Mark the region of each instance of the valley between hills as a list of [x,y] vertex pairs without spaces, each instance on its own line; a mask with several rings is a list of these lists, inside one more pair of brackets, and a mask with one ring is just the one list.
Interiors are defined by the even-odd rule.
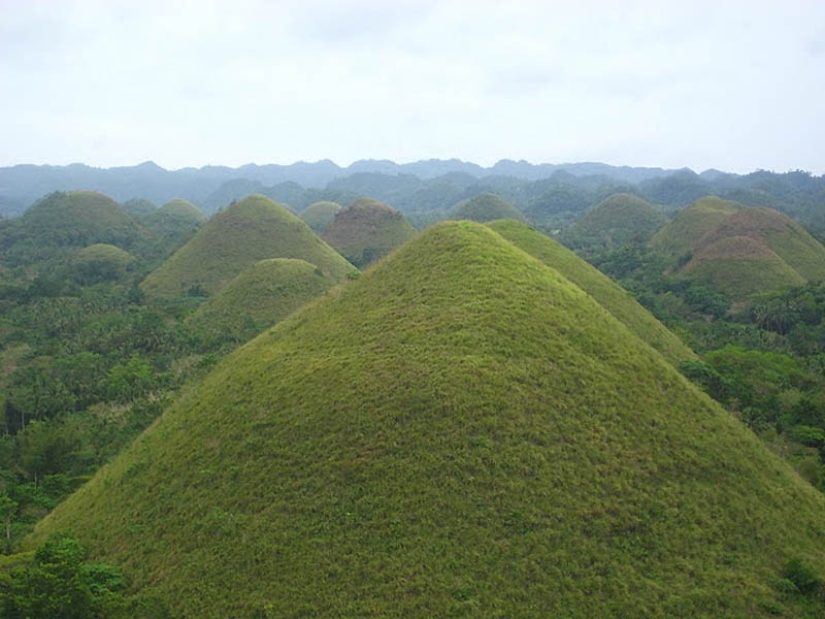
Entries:
[[342,169],[331,163],[166,170],[149,163],[129,168],[22,166],[0,169],[0,493],[5,552],[0,558],[0,617],[144,618],[451,617],[820,617],[825,609],[825,179],[804,172],[736,174],[584,164],[553,166],[504,161],[489,169],[455,160],[407,164],[367,160]]

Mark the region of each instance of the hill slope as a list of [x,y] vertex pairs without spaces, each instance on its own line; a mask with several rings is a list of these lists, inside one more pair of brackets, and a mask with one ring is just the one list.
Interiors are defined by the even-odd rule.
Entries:
[[525,220],[524,215],[508,202],[497,194],[486,192],[460,203],[453,207],[450,213],[450,219],[467,220],[485,222],[501,219],[513,219],[521,221]]
[[539,260],[554,268],[587,293],[643,340],[658,350],[669,361],[676,366],[683,361],[696,358],[695,354],[672,332],[663,325],[628,293],[608,277],[564,246],[526,224],[510,220],[500,220],[487,225],[506,239]]
[[135,584],[164,597],[176,613],[187,617],[446,616],[545,618],[549,616],[746,617],[801,616],[792,599],[773,588],[789,558],[798,556],[820,574],[825,568],[825,499],[760,444],[756,437],[703,394],[581,289],[488,228],[467,221],[433,226],[353,282],[307,307],[235,352],[113,462],[38,525],[32,545],[54,530],[73,531],[100,558],[121,565]]
[[401,213],[375,200],[364,198],[356,201],[348,207],[336,213],[332,222],[325,228],[322,237],[332,247],[353,264],[361,268],[382,257],[414,236],[417,232]]
[[265,196],[256,194],[236,203],[213,217],[196,235],[142,282],[141,287],[149,296],[172,296],[181,294],[195,285],[211,294],[216,293],[244,269],[261,260],[269,258],[298,258],[314,264],[335,281],[340,281],[352,270],[352,266],[310,230],[304,222]]
[[302,260],[292,259],[268,259],[257,263],[242,272],[217,294],[201,305],[188,321],[190,325],[199,328],[215,337],[237,341],[244,341],[278,322],[296,310],[327,291],[335,284],[316,267]]

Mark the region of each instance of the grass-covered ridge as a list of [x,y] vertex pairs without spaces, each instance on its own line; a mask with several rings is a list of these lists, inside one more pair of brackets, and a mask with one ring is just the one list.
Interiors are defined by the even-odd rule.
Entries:
[[258,262],[242,272],[217,294],[206,301],[189,319],[190,326],[200,329],[212,339],[238,341],[244,341],[278,322],[296,310],[329,290],[336,283],[324,275],[318,267],[297,259],[269,259]]
[[609,248],[620,247],[633,237],[647,238],[667,223],[667,219],[660,208],[633,194],[619,193],[608,197],[588,212],[568,230],[565,236],[572,245],[579,247],[595,246]]
[[778,584],[789,559],[796,557],[825,574],[825,499],[770,453],[744,427],[685,380],[661,356],[568,279],[482,225],[452,221],[432,227],[353,282],[314,303],[238,350],[109,466],[39,524],[32,545],[52,531],[73,531],[98,559],[117,564],[136,585],[161,595],[181,617],[403,616],[407,617],[462,616],[542,618],[550,616],[745,617],[804,616]]
[[695,359],[695,354],[672,332],[663,325],[629,293],[573,252],[556,241],[523,223],[512,220],[498,220],[487,225],[526,252],[555,269],[587,293],[643,340],[661,352],[666,359],[675,365],[687,360]]
[[335,202],[329,201],[320,201],[307,206],[299,215],[307,224],[312,230],[319,234],[334,220],[335,216],[343,207]]
[[362,198],[336,213],[333,220],[325,228],[322,237],[332,247],[353,264],[362,268],[384,256],[413,237],[416,233],[415,229],[400,212],[380,202],[367,198]]
[[267,197],[255,193],[214,216],[196,235],[142,282],[141,287],[149,296],[173,296],[181,294],[194,287],[198,287],[207,293],[214,294],[245,269],[258,261],[270,258],[293,258],[305,260],[321,269],[323,273],[339,282],[354,268],[350,264],[310,230],[303,221]]
[[486,192],[459,203],[452,208],[449,214],[451,219],[462,220],[469,220],[479,222],[486,222],[501,219],[511,219],[525,221],[524,215],[517,209],[503,198],[495,193]]

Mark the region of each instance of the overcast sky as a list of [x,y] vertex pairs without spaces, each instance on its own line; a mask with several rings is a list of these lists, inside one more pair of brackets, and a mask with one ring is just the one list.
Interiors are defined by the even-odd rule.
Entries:
[[80,162],[102,167],[136,164],[150,159],[170,170],[186,166],[284,163],[330,159],[343,166],[362,158],[408,160],[455,157],[488,166],[502,158],[543,162],[601,161],[617,165],[712,168],[734,171],[803,169],[825,174],[825,4],[822,0],[601,2],[404,0],[192,1],[160,0],[0,0],[0,165]]

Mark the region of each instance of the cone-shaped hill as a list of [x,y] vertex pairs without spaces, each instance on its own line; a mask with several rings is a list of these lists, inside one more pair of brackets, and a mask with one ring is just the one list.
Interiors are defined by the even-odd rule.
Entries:
[[134,257],[128,252],[115,246],[107,244],[94,244],[78,251],[69,261],[70,271],[77,279],[84,283],[93,283],[117,280],[123,277],[126,273],[127,267],[134,261]]
[[20,219],[17,235],[24,244],[50,248],[73,247],[78,248],[98,243],[109,244],[129,250],[140,240],[146,237],[146,231],[132,215],[110,197],[94,191],[62,191],[49,194],[30,207]]
[[141,287],[149,296],[173,296],[181,294],[193,287],[198,287],[211,294],[216,293],[241,272],[258,261],[270,258],[293,258],[305,260],[321,269],[323,273],[336,281],[342,280],[354,268],[350,264],[310,230],[303,221],[267,197],[256,193],[236,203],[216,215],[191,239],[142,282]]
[[246,269],[215,295],[206,301],[189,319],[189,324],[216,338],[244,341],[278,322],[299,308],[328,291],[335,283],[318,268],[302,260],[294,259],[269,259],[261,261]]
[[629,293],[604,274],[564,246],[526,224],[512,220],[500,220],[487,224],[496,232],[529,254],[555,269],[587,293],[643,340],[658,350],[667,360],[676,365],[683,361],[695,359],[696,355],[671,331],[663,325]]
[[335,216],[343,207],[335,202],[327,201],[321,201],[311,204],[298,214],[312,230],[319,234],[334,220]]
[[808,564],[815,575],[825,573],[825,498],[764,447],[752,433],[692,385],[655,351],[569,280],[486,227],[470,222],[446,222],[429,228],[357,279],[316,301],[233,353],[118,457],[38,525],[30,545],[56,530],[75,533],[97,558],[121,566],[135,585],[166,600],[175,614],[188,617],[554,617],[737,617],[800,616],[782,571],[792,557]]
[[596,247],[615,248],[620,247],[635,237],[646,238],[653,234],[667,223],[667,219],[660,208],[635,195],[622,193],[609,196],[577,221],[564,236],[575,247]]
[[673,220],[655,234],[650,241],[650,245],[662,254],[676,258],[684,256],[692,252],[702,237],[711,232],[729,216],[743,207],[738,203],[724,200],[715,196],[707,196],[694,202],[680,211],[674,216]]
[[777,211],[761,207],[749,207],[732,213],[699,240],[693,250],[693,258],[678,271],[680,275],[707,279],[717,288],[725,292],[733,302],[742,302],[751,294],[771,291],[785,286],[800,285],[807,281],[825,281],[825,247],[794,221]]
[[180,244],[191,238],[208,219],[206,215],[192,203],[183,199],[177,198],[168,202],[158,209],[144,216],[140,221],[160,239],[164,239],[167,244],[172,243]]
[[524,215],[511,204],[495,193],[486,192],[464,201],[460,202],[453,207],[449,214],[450,219],[463,220],[469,220],[483,223],[500,219],[511,219],[525,221]]
[[380,202],[367,198],[361,198],[336,214],[333,221],[324,230],[322,237],[327,243],[353,264],[362,268],[384,256],[413,237],[416,233],[415,229],[400,212]]

